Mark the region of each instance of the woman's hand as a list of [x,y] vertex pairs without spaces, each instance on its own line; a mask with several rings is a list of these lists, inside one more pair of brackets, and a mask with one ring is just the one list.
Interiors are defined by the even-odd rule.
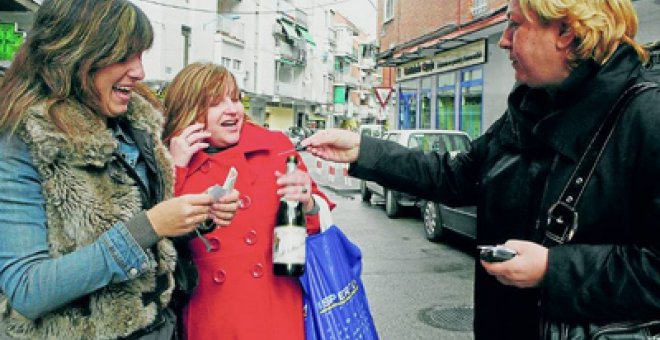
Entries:
[[211,213],[213,201],[213,197],[209,194],[203,193],[201,194],[189,194],[169,199],[158,204],[147,211],[146,214],[156,234],[162,237],[172,237],[181,236],[192,232],[197,225],[213,217]]
[[205,139],[211,136],[210,132],[203,130],[204,125],[200,123],[196,123],[184,129],[178,136],[174,137],[170,140],[169,150],[172,156],[175,165],[181,167],[186,167],[194,154],[200,150],[209,147],[209,143],[205,142]]
[[360,135],[351,131],[340,129],[329,129],[327,130],[322,130],[303,140],[300,144],[307,147],[307,151],[316,156],[331,161],[347,163],[356,161],[359,153],[360,139]]
[[496,277],[503,284],[520,288],[529,288],[538,286],[543,279],[547,270],[548,256],[548,249],[545,247],[533,242],[516,240],[509,240],[503,245],[515,251],[519,254],[509,260],[502,262],[486,262],[482,260],[481,263],[488,273]]
[[235,188],[228,194],[224,195],[217,201],[212,204],[211,209],[211,213],[213,221],[216,225],[221,226],[226,226],[230,224],[235,215],[238,208],[240,204],[240,196],[239,192]]
[[305,212],[309,212],[314,206],[314,202],[311,195],[311,178],[308,173],[297,168],[293,173],[282,173],[276,170],[275,175],[277,178],[276,182],[280,186],[277,191],[277,194],[288,200],[298,201],[302,202],[305,208]]

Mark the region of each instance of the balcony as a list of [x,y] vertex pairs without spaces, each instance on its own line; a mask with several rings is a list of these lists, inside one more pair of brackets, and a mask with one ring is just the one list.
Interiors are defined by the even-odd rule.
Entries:
[[288,18],[282,17],[277,19],[273,27],[273,35],[290,45],[303,49],[307,48],[307,44],[316,45],[313,37],[305,26],[293,22]]
[[354,86],[358,84],[356,77],[355,77],[348,73],[335,73],[334,76],[334,84],[342,84],[352,86],[350,85]]
[[309,25],[307,13],[299,9],[296,9],[295,14],[294,20],[300,25],[306,27]]
[[291,21],[307,28],[308,22],[308,17],[306,13],[302,10],[296,7],[287,0],[277,0],[277,12]]
[[245,24],[233,18],[222,16],[224,15],[218,15],[216,23],[217,23],[216,31],[224,36],[235,40],[244,44],[245,40]]
[[334,54],[336,58],[341,58],[345,60],[345,62],[350,63],[358,61],[357,55],[354,50],[342,50],[336,49],[338,50],[335,50]]
[[302,66],[306,65],[307,61],[307,51],[304,49],[294,45],[287,44],[283,44],[277,47],[276,53],[276,57],[278,61],[285,64],[298,66]]
[[296,99],[306,99],[302,97],[305,92],[301,82],[300,81],[286,82],[278,81],[275,85],[275,94],[281,97],[288,97]]
[[371,58],[362,58],[358,63],[358,67],[363,70],[374,69],[376,68],[376,63],[375,59]]

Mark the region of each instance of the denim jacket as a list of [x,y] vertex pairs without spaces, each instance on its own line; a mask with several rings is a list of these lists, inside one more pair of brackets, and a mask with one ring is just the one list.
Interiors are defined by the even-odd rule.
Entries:
[[[74,299],[103,287],[112,282],[121,282],[139,274],[148,263],[145,252],[130,234],[124,223],[117,223],[100,238],[88,246],[70,254],[57,258],[50,258],[48,249],[46,213],[44,207],[45,202],[41,189],[41,178],[34,166],[26,144],[14,135],[9,141],[3,135],[0,150],[0,228],[2,235],[0,242],[0,286],[7,296],[12,297],[11,305],[27,318],[34,319]],[[52,284],[58,282],[57,287]]]

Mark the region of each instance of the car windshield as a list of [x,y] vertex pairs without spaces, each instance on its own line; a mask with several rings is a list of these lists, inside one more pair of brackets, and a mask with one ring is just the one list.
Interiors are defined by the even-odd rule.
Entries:
[[469,140],[465,136],[449,134],[420,134],[412,134],[410,137],[409,147],[427,152],[433,151],[442,153],[447,152],[461,152],[468,151],[469,147]]

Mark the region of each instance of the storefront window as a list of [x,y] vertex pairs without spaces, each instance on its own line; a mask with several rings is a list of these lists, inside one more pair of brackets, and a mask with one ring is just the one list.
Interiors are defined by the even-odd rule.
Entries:
[[398,124],[400,129],[412,129],[416,128],[417,114],[417,105],[418,89],[416,81],[409,81],[401,84],[399,95],[399,120]]
[[481,125],[483,108],[482,107],[483,83],[483,73],[481,67],[478,67],[461,71],[461,94],[460,129],[468,133],[473,138],[478,137],[481,133]]
[[426,129],[431,129],[432,91],[432,86],[433,77],[426,77],[422,79],[422,84],[420,94],[420,124],[419,128]]
[[456,73],[452,72],[453,73],[442,74],[438,76],[438,85],[436,102],[436,127],[439,129],[452,130],[456,130],[455,117],[455,85]]

